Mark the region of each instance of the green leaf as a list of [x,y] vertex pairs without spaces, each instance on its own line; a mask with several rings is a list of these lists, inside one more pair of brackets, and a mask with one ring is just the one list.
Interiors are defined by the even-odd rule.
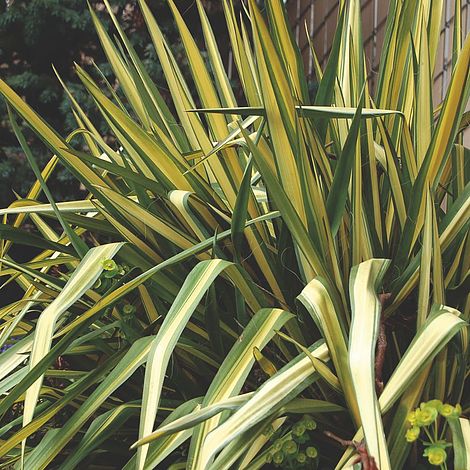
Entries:
[[465,418],[450,418],[447,420],[452,433],[452,441],[454,453],[454,470],[463,470],[469,467],[470,463],[470,421]]
[[[30,370],[48,353],[52,342],[53,335],[57,322],[64,313],[93,286],[103,270],[103,261],[112,258],[123,245],[119,243],[114,243],[101,246],[89,250],[59,295],[46,308],[41,314],[36,325],[31,353],[29,363]],[[23,425],[28,424],[32,419],[42,383],[42,376],[27,389],[25,399],[23,417]]]
[[42,237],[32,234],[17,228],[15,228],[5,224],[0,224],[0,239],[9,240],[20,245],[30,246],[42,249],[49,250],[72,255],[77,255],[73,247],[43,239]]
[[[458,331],[468,324],[457,316],[461,313],[449,307],[435,305],[422,328],[417,333],[386,384],[382,393],[379,398],[379,409],[382,414],[387,413],[404,392],[414,385],[417,376],[436,356],[448,343]],[[351,455],[351,451],[349,449],[337,465],[337,469],[341,468]],[[354,441],[359,441],[365,437],[362,428],[354,436]]]
[[122,358],[119,363],[80,407],[67,421],[60,431],[45,449],[37,457],[37,468],[45,468],[61,451],[70,440],[81,428],[86,422],[99,408],[106,398],[128,379],[135,371],[139,367],[145,362],[151,347],[152,337],[145,337],[136,341]]
[[333,363],[344,394],[349,406],[349,409],[356,423],[360,424],[359,410],[354,391],[349,364],[347,340],[347,334],[346,332],[349,328],[349,318],[345,317],[340,301],[336,298],[334,289],[327,281],[319,276],[308,284],[302,291],[297,298],[301,302],[313,319],[326,342],[331,359]]
[[[152,347],[148,358],[143,391],[142,407],[139,431],[139,439],[143,438],[151,432],[154,424],[165,374],[173,350],[184,328],[206,291],[220,273],[225,270],[232,271],[235,278],[240,275],[232,263],[218,259],[201,262],[191,271],[171,307],[156,337],[152,343]],[[138,469],[143,468],[149,446],[145,445],[138,448],[137,465]],[[258,301],[246,294],[246,301],[252,306],[259,306]],[[239,287],[243,289],[243,282]]]
[[[204,468],[214,455],[232,440],[270,416],[304,389],[315,379],[314,369],[310,358],[302,354],[286,365],[281,370],[262,385],[251,399],[236,412],[209,434],[204,441],[198,470]],[[325,344],[317,344],[308,349],[315,357],[324,360],[328,357],[327,349]]]
[[20,144],[36,177],[39,182],[44,193],[48,199],[60,223],[78,255],[82,258],[84,257],[88,250],[88,246],[86,244],[76,233],[63,218],[55,202],[51,192],[50,192],[33,155],[11,111],[10,107],[7,107],[11,125]]
[[92,422],[80,443],[61,466],[65,470],[72,470],[78,467],[76,466],[102,443],[111,436],[129,420],[134,415],[138,415],[139,407],[139,403],[128,403],[116,407],[109,411],[100,415]]
[[362,111],[361,104],[357,109],[350,128],[349,132],[336,168],[333,180],[326,203],[326,208],[330,222],[332,232],[334,237],[337,233],[342,219],[347,197],[355,156],[357,140],[359,134]]
[[242,181],[236,201],[232,217],[231,228],[231,236],[234,247],[235,261],[240,262],[241,261],[243,233],[246,220],[248,201],[250,196],[251,186],[252,158],[250,158],[244,172]]
[[[293,318],[292,314],[280,309],[261,309],[251,320],[244,330],[242,335],[235,343],[220,367],[218,372],[212,381],[203,401],[203,406],[207,407],[219,402],[239,393],[254,363],[255,358],[253,352],[256,348],[261,349],[271,340],[276,330],[280,328],[287,322]],[[200,464],[202,447],[207,435],[222,421],[220,417],[206,422],[197,428],[193,434],[190,448],[189,459],[196,468]]]
[[359,408],[359,412],[369,455],[374,458],[379,469],[391,469],[381,415],[375,390],[375,352],[381,316],[381,305],[377,293],[390,260],[372,259],[352,268],[350,279],[350,293],[352,312],[352,319],[349,343],[349,360],[352,382]]

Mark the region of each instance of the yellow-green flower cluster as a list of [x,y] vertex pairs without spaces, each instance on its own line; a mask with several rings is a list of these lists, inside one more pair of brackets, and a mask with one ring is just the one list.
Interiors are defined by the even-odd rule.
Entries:
[[314,419],[309,415],[304,415],[301,419],[292,425],[290,433],[286,434],[281,438],[274,440],[270,451],[266,456],[266,463],[272,464],[276,467],[298,469],[311,468],[313,460],[318,458],[318,450],[310,444],[313,438],[309,433],[315,430],[317,425]]
[[[407,419],[409,426],[405,436],[407,442],[415,442],[419,437],[421,432],[421,428],[427,426],[434,425],[436,434],[439,423],[438,419],[439,415],[447,419],[458,418],[462,412],[462,407],[458,404],[454,406],[436,399],[421,403],[419,407],[409,413]],[[438,440],[434,441],[431,437],[431,442],[424,442],[425,449],[423,454],[431,465],[439,466],[443,465],[447,458],[447,454],[445,448],[452,445],[444,440]]]
[[409,413],[407,417],[407,420],[411,427],[418,427],[427,426],[435,422],[436,418],[440,415],[446,418],[459,417],[462,411],[460,404],[453,406],[449,404],[444,404],[439,400],[430,400],[430,401],[421,403],[419,407]]

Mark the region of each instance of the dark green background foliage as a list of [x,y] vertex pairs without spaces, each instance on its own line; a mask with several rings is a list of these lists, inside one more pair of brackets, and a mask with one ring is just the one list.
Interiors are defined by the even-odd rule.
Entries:
[[[52,68],[53,64],[67,85],[87,111],[95,124],[105,135],[106,129],[94,109],[89,96],[82,91],[74,72],[73,63],[77,62],[95,77],[99,76],[93,64],[94,62],[114,86],[115,82],[104,56],[93,26],[85,0],[8,0],[0,0],[0,77],[5,80],[55,129],[65,136],[77,127],[64,92]],[[1,101],[0,109],[0,207],[4,207],[15,199],[14,191],[25,197],[33,179],[33,175],[16,141],[9,124],[5,104]],[[134,0],[110,0],[122,25],[155,82],[161,85],[163,81],[161,71],[139,10]],[[172,17],[165,0],[148,0],[149,4],[163,29],[178,58],[183,61],[179,39],[175,30]],[[79,191],[77,184],[65,170],[58,169],[49,183],[58,201],[69,199]],[[25,130],[34,153],[42,167],[50,156],[39,140]],[[183,0],[176,2],[187,20],[197,18],[195,1]],[[215,17],[221,13],[216,2],[205,2],[212,17],[215,31],[224,23]],[[99,13],[104,9],[103,2],[96,0],[89,0],[92,6]],[[201,37],[198,23],[191,28],[197,37]],[[110,27],[110,19],[104,13],[99,16]]]

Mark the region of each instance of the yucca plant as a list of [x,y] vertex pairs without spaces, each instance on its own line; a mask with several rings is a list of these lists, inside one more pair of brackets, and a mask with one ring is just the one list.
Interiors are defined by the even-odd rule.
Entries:
[[[341,1],[336,34],[325,70],[314,59],[318,90],[311,101],[300,54],[290,30],[282,0],[267,0],[262,8],[251,0],[238,18],[231,0],[223,0],[228,33],[243,97],[240,103],[225,71],[215,37],[199,0],[197,4],[206,46],[202,54],[174,3],[169,1],[187,56],[193,83],[187,83],[145,1],[139,1],[173,101],[166,104],[104,0],[117,32],[114,41],[91,10],[98,35],[119,84],[119,91],[77,68],[77,73],[110,128],[107,138],[100,135],[79,103],[69,94],[78,129],[66,138],[58,135],[2,81],[0,91],[7,102],[13,129],[38,179],[27,195],[1,211],[1,285],[17,284],[25,294],[0,311],[1,381],[0,454],[4,468],[125,468],[258,469],[272,459],[281,468],[284,453],[295,454],[298,444],[282,444],[306,431],[312,444],[296,462],[309,468],[351,468],[360,456],[364,468],[394,469],[415,467],[417,456],[411,450],[410,414],[421,401],[435,399],[469,408],[464,398],[468,368],[470,174],[461,134],[468,122],[470,38],[462,43],[458,1],[453,40],[452,77],[443,103],[433,103],[431,90],[443,3],[391,0],[375,96],[369,95],[358,0]],[[457,469],[469,468],[470,421],[446,407],[441,413],[451,424],[442,431],[453,446],[447,462]],[[64,165],[88,191],[86,199],[69,202],[55,202],[46,182],[58,165]],[[52,152],[46,168],[38,168],[18,125],[22,118]],[[38,254],[27,263],[18,263],[8,253],[13,245],[36,246]],[[442,451],[425,451],[443,467]],[[335,441],[350,438],[356,443],[346,449]]]

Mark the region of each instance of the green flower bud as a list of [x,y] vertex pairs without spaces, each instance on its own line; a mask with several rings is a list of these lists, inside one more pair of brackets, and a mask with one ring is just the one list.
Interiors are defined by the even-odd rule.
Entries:
[[282,449],[286,454],[291,455],[296,453],[298,449],[298,447],[296,443],[292,440],[291,440],[284,442]]
[[282,451],[279,451],[273,454],[273,463],[276,464],[280,464],[282,463],[284,459],[284,455]]
[[122,313],[125,315],[131,315],[135,313],[136,309],[132,304],[125,304],[122,308]]
[[304,453],[299,453],[297,456],[297,461],[302,464],[306,462],[307,458],[306,454]]
[[452,405],[445,403],[447,404],[442,404],[440,408],[439,407],[439,412],[442,416],[447,418],[452,416],[454,412],[454,408]]
[[459,417],[462,413],[462,408],[460,404],[456,404],[454,408],[453,417]]
[[446,460],[447,456],[445,449],[439,446],[430,446],[425,449],[423,456],[427,457],[430,464],[432,465],[439,466],[443,464]]
[[316,429],[317,426],[315,421],[312,417],[308,415],[304,415],[302,422],[307,430],[312,430]]
[[420,428],[418,426],[415,425],[408,429],[406,433],[406,438],[407,442],[413,442],[417,440],[419,436],[420,432]]
[[461,405],[459,404],[455,405],[455,407],[449,404],[444,404],[439,408],[439,412],[443,417],[450,418],[457,418],[461,415],[462,411]]
[[412,425],[416,425],[417,420],[416,419],[416,411],[412,411],[408,413],[407,417],[407,421]]
[[111,259],[107,259],[102,262],[102,266],[105,271],[113,271],[118,269],[118,267],[115,261]]
[[438,415],[436,408],[432,407],[424,406],[421,408],[416,410],[416,424],[419,426],[426,426],[432,424],[436,419]]
[[306,453],[307,457],[311,458],[312,459],[316,458],[318,456],[318,452],[316,448],[312,446],[310,446],[306,448]]
[[273,458],[272,454],[270,453],[268,453],[266,457],[266,463],[268,463],[268,464],[272,462]]
[[120,272],[120,268],[116,263],[114,260],[108,259],[109,260],[105,260],[102,262],[103,270],[104,270],[103,277],[109,279],[115,277]]
[[436,409],[437,411],[442,405],[442,401],[437,399],[434,399],[422,404],[421,403],[421,408],[426,407],[432,407]]
[[295,436],[299,437],[303,435],[305,432],[306,428],[303,423],[299,422],[300,423],[296,423],[292,428],[292,432]]
[[283,446],[283,442],[279,439],[277,439],[273,444],[273,451],[276,452],[281,450]]

